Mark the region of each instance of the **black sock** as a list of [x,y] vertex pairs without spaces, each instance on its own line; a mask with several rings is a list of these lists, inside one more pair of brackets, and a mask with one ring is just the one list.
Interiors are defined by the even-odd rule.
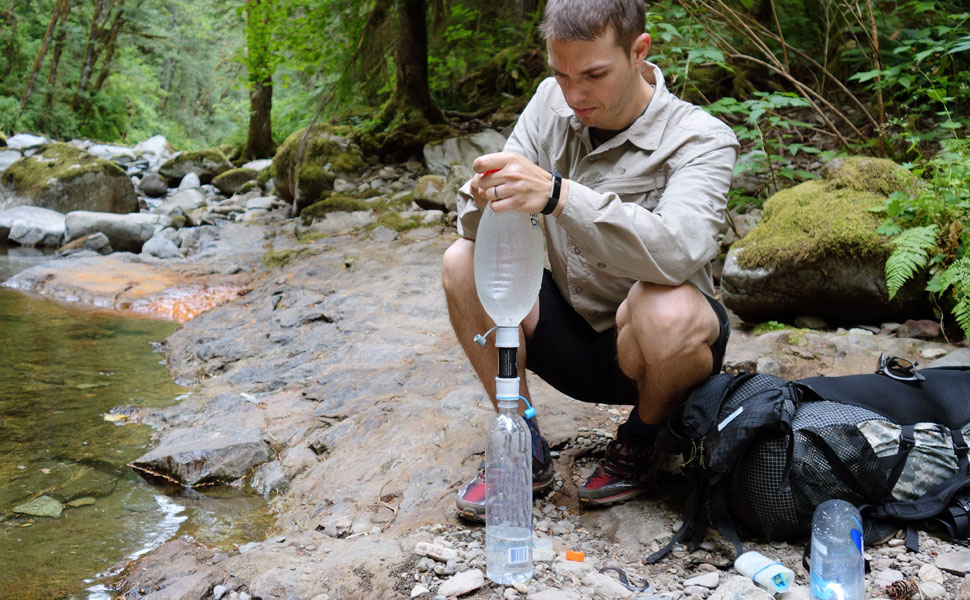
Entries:
[[637,406],[634,406],[626,422],[620,425],[617,430],[617,438],[625,437],[638,439],[649,442],[653,442],[656,438],[658,434],[663,428],[663,423],[653,424],[647,424],[643,423],[638,414]]

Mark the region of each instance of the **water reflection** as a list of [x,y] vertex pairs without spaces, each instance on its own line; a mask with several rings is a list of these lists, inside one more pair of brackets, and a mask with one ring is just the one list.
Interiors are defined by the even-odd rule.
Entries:
[[[147,449],[151,428],[112,420],[111,409],[124,406],[126,414],[169,405],[187,390],[175,385],[152,345],[174,332],[175,323],[86,310],[0,288],[0,559],[0,599],[111,598],[110,581],[123,561],[134,559],[176,535],[191,534],[204,542],[227,548],[262,537],[270,523],[263,499],[245,496],[229,501],[151,487],[125,466]],[[0,281],[23,267],[48,259],[42,253],[10,248],[0,259]],[[41,496],[55,500],[64,511],[56,519],[26,514],[25,505]]]

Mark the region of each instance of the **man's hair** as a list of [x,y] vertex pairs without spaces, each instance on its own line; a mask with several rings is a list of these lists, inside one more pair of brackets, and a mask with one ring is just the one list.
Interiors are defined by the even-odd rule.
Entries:
[[643,0],[548,0],[540,27],[540,31],[547,40],[554,39],[568,42],[579,41],[592,41],[605,33],[609,27],[614,32],[616,44],[628,52],[636,39],[645,30],[645,8]]

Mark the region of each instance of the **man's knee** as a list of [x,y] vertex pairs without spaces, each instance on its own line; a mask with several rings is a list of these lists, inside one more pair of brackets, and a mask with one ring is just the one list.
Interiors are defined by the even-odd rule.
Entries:
[[466,287],[469,283],[474,284],[474,242],[464,238],[459,238],[445,251],[442,261],[442,284],[447,294],[453,294]]
[[668,286],[645,282],[638,282],[631,287],[624,302],[622,324],[618,311],[618,326],[632,325],[638,334],[657,339],[664,339],[668,336],[684,332],[695,326],[699,318],[697,297],[703,298],[699,291],[688,283],[677,286]]

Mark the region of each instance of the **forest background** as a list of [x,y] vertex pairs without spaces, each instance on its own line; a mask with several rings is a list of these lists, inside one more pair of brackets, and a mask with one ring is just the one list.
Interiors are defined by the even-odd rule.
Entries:
[[[404,160],[428,141],[483,128],[508,126],[547,72],[545,48],[536,28],[543,0],[8,0],[0,0],[0,134],[27,131],[62,139],[81,137],[130,144],[161,133],[180,151],[221,145],[237,160],[270,156],[286,137],[312,123],[321,123],[355,139],[375,161]],[[736,210],[759,205],[774,191],[818,176],[822,164],[837,154],[859,154],[894,159],[922,182],[906,191],[893,193],[875,211],[886,217],[879,229],[896,247],[885,269],[890,295],[916,274],[928,271],[928,289],[970,336],[970,142],[970,7],[965,0],[661,0],[646,2],[653,45],[649,59],[662,68],[671,91],[702,106],[734,126],[746,156],[737,169],[766,176],[770,184],[755,195],[732,189],[730,203]]]

